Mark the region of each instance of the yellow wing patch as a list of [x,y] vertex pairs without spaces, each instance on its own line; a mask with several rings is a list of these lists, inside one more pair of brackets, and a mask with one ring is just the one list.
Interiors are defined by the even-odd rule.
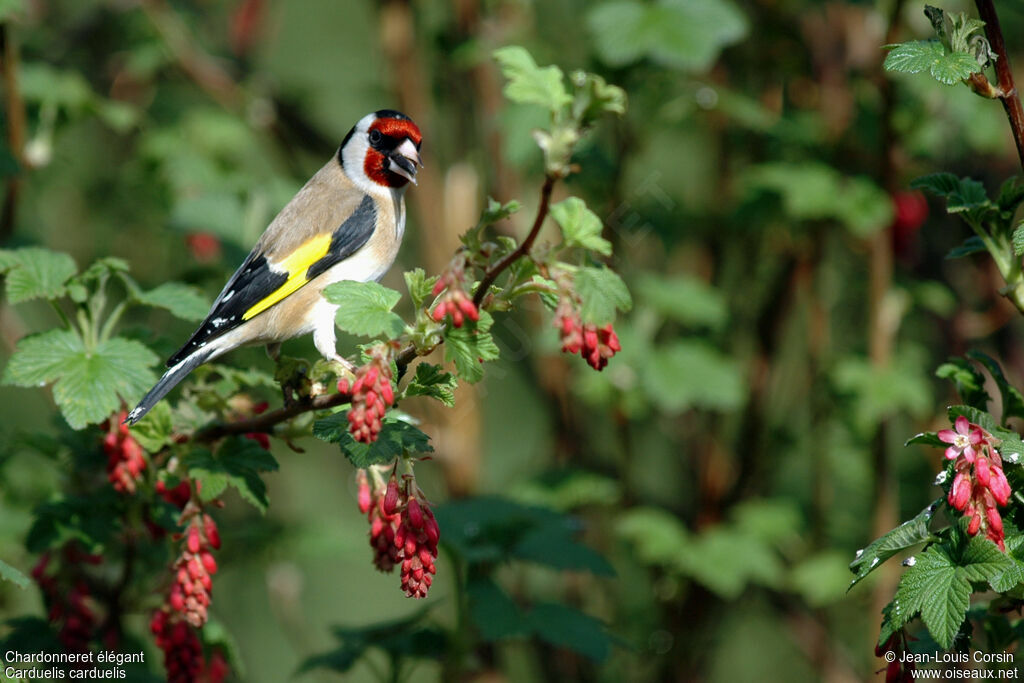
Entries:
[[290,275],[283,285],[247,310],[242,316],[242,320],[249,320],[285,298],[300,288],[308,282],[306,275],[309,268],[328,253],[332,238],[331,233],[324,233],[304,243],[284,259],[275,265],[277,269],[282,269]]

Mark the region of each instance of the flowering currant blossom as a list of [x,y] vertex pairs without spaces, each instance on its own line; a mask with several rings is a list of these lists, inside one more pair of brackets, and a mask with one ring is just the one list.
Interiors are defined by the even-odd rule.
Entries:
[[997,507],[1007,505],[1011,490],[1003,469],[1001,457],[996,447],[998,440],[981,427],[968,421],[966,417],[960,415],[955,421],[953,430],[946,429],[938,432],[938,438],[944,443],[950,444],[945,451],[945,458],[955,461],[954,468],[955,476],[947,497],[949,505],[959,511],[969,520],[967,531],[971,535],[975,535],[983,528],[986,536],[1005,552],[1003,521]]
[[432,293],[435,297],[445,292],[430,315],[437,322],[444,320],[446,316],[450,316],[454,327],[461,328],[466,318],[475,321],[479,320],[479,311],[465,288],[465,258],[459,255],[453,261],[450,267],[443,273],[435,284]]
[[371,358],[366,364],[356,369],[354,382],[350,384],[347,378],[341,379],[338,384],[339,393],[351,395],[351,407],[348,413],[349,430],[355,440],[368,444],[377,440],[388,407],[394,403],[390,357],[385,346],[376,346],[370,352]]

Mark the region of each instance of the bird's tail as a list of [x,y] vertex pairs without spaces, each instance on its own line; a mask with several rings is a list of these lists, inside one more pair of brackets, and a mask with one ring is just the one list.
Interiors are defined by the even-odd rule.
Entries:
[[127,416],[125,422],[132,426],[150,411],[154,405],[158,402],[193,370],[211,357],[214,352],[213,348],[198,350],[168,369],[156,384],[142,399],[139,403]]

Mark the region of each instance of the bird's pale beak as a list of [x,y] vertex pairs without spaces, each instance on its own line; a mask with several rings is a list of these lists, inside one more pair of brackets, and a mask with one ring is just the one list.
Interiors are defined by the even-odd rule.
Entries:
[[414,144],[410,139],[406,138],[389,156],[392,163],[389,170],[403,177],[416,184],[416,180],[417,166],[422,166],[422,164],[419,153]]

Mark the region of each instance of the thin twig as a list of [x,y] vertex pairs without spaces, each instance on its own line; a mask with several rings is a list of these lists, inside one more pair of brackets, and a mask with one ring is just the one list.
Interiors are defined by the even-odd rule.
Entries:
[[478,308],[486,296],[490,287],[501,273],[509,267],[517,260],[528,253],[540,231],[549,209],[551,196],[554,185],[557,180],[555,176],[548,174],[542,187],[539,207],[533,225],[529,233],[517,249],[512,252],[485,273],[474,294],[473,302]]
[[[249,419],[226,423],[213,424],[194,433],[190,440],[196,442],[210,442],[226,436],[253,433],[270,433],[276,425],[306,412],[328,409],[349,403],[351,396],[337,393],[307,399]],[[487,271],[478,285],[474,295],[474,303],[479,306],[496,279],[518,259],[527,255],[538,235],[549,210],[551,194],[558,177],[547,175],[541,190],[540,201],[534,221],[530,231],[519,247]],[[416,347],[410,343],[395,356],[399,379],[418,354]]]
[[1008,117],[1022,167],[1024,167],[1024,108],[1015,86],[1013,75],[993,0],[975,0],[980,17],[985,23],[985,30],[990,46],[997,57],[995,65],[999,88],[1002,92],[1001,100]]

